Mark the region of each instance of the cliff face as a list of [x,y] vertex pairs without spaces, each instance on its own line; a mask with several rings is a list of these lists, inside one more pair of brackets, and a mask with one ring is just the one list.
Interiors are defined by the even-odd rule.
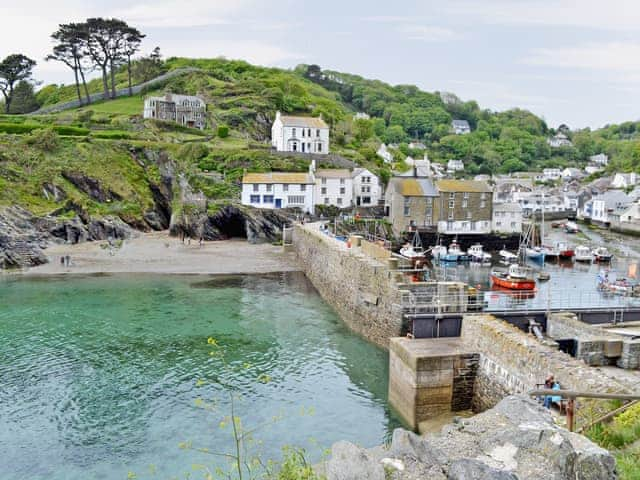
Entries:
[[438,434],[421,437],[402,429],[395,430],[389,448],[362,449],[348,442],[339,442],[333,446],[331,456],[324,466],[328,480],[353,480],[366,478],[372,480],[415,480],[419,479],[446,480],[615,480],[617,475],[613,456],[584,437],[556,426],[550,413],[528,397],[512,396],[504,399],[494,408],[469,419],[458,420],[447,426]]

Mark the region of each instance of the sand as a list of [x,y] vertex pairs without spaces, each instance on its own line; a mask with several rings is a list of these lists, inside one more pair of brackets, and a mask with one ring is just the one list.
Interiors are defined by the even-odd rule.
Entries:
[[[165,232],[142,234],[130,240],[125,240],[119,248],[108,248],[108,241],[87,242],[74,245],[53,245],[45,250],[50,262],[44,265],[23,270],[25,275],[115,273],[155,273],[178,274],[243,274],[291,271],[299,270],[293,252],[284,252],[282,247],[269,244],[253,245],[242,239],[205,242],[201,248],[196,240],[189,245]],[[71,262],[70,266],[61,265],[60,258],[69,254]]]

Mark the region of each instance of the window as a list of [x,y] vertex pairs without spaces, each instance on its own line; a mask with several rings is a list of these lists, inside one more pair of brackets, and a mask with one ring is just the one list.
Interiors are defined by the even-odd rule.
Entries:
[[311,137],[311,130],[309,127],[307,130],[307,136],[310,137]]
[[447,231],[448,229],[450,231],[454,229],[454,222],[452,221],[447,221]]
[[299,204],[301,205],[305,203],[305,197],[303,196],[288,196],[287,198],[288,204],[292,205],[295,204]]
[[449,220],[453,220],[454,218],[454,214],[453,212],[449,212],[448,217]]
[[322,144],[318,143],[317,146],[317,152],[321,152],[322,150]]
[[370,193],[370,187],[368,186],[362,186],[361,188],[361,192],[364,193]]
[[468,192],[464,192],[463,194],[463,198],[466,199],[470,198],[469,197],[469,193]]
[[427,215],[425,219],[425,225],[431,225],[433,223],[432,220],[432,216],[428,215]]
[[453,192],[452,191],[449,195],[449,199],[452,200],[456,199],[455,198],[455,193]]
[[294,152],[297,151],[297,143],[295,142],[293,142],[293,150]]
[[368,197],[363,197],[362,199],[362,203],[365,204],[370,204],[371,202],[371,197],[366,196]]
[[259,190],[259,184],[253,184],[253,192],[258,192]]
[[301,150],[304,154],[305,150],[305,145],[304,141],[301,145]]
[[468,223],[466,222],[462,222],[461,225],[462,230],[466,230],[468,227]]
[[267,184],[266,186],[266,190],[267,192],[271,192],[272,190],[273,185],[271,184]]
[[300,191],[304,192],[305,190],[306,192],[306,184],[301,184],[300,187]]
[[462,208],[467,208],[468,206],[468,200],[466,199],[465,198],[462,202]]
[[272,195],[264,195],[263,198],[263,203],[273,203],[274,199],[274,196]]
[[318,128],[316,131],[316,137],[318,137],[319,139],[320,135],[320,131]]
[[289,186],[288,184],[284,184],[283,187],[283,192],[288,192]]
[[337,203],[338,205],[342,205],[342,198],[337,198]]
[[427,207],[425,211],[425,214],[428,216],[432,216],[432,209],[431,207]]
[[305,130],[303,127],[302,132],[302,137],[305,137]]
[[327,205],[329,204],[329,199],[330,198],[326,197],[324,199],[324,204]]
[[293,128],[292,131],[292,137],[294,137],[295,139],[296,133],[296,128]]
[[496,226],[501,226],[501,222],[499,220],[497,223],[496,221]]
[[481,193],[480,198],[481,200],[485,200],[486,198],[486,193]]
[[327,179],[326,178],[322,178],[321,181],[321,182],[324,186],[327,182]]
[[343,178],[340,179],[340,184],[343,185],[345,184],[345,179]]
[[516,222],[511,222],[511,228],[516,228]]
[[340,193],[341,195],[345,194],[345,187],[341,187],[340,189]]
[[405,198],[404,201],[404,216],[409,216],[410,214],[410,198]]
[[450,200],[448,205],[449,209],[453,209],[455,207],[455,203],[454,200]]
[[486,203],[483,199],[480,203],[480,208],[484,208],[486,207]]
[[433,202],[433,198],[431,197],[427,197],[426,202],[427,206],[432,206]]
[[250,203],[260,203],[260,195],[251,195],[250,198]]
[[467,219],[471,219],[472,217],[472,213],[471,211],[467,211],[466,213],[466,217]]
[[327,188],[326,187],[322,187],[321,190],[321,194],[326,195],[327,191]]

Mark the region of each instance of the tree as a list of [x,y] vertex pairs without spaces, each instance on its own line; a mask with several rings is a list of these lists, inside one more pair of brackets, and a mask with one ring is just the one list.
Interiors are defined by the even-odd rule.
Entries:
[[[159,47],[155,47],[151,54],[147,57],[143,57],[135,61],[132,66],[132,74],[135,79],[140,82],[145,82],[154,78],[162,74],[164,70],[162,61],[162,57]],[[282,90],[278,89],[280,92],[279,97],[280,105],[282,104],[283,96]]]
[[56,43],[53,48],[53,53],[49,55],[44,59],[47,61],[59,61],[71,68],[74,74],[77,95],[81,105],[83,101],[80,89],[80,79],[82,82],[86,97],[86,102],[90,104],[90,98],[84,73],[83,61],[86,57],[86,24],[71,23],[69,24],[60,24],[58,30],[50,36]]
[[18,82],[14,89],[12,102],[10,108],[9,113],[14,114],[23,114],[33,112],[39,108],[39,104],[36,98],[33,85],[27,81],[23,80]]
[[0,64],[0,88],[5,100],[5,112],[9,113],[11,108],[11,104],[14,98],[14,90],[17,83],[23,81],[27,81],[31,79],[33,68],[37,65],[35,61],[21,54],[13,54],[6,57]]
[[[142,40],[146,35],[142,34],[138,29],[129,26],[124,33],[124,54],[126,58],[127,66],[129,96],[132,96],[132,71],[131,67],[132,61],[132,56],[138,51],[139,51]],[[153,50],[159,56],[159,47]]]

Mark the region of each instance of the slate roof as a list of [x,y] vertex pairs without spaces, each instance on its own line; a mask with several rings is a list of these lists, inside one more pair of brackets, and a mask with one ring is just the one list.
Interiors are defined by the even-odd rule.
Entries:
[[466,180],[456,180],[449,179],[436,182],[437,191],[446,192],[492,192],[491,187],[485,182]]
[[467,120],[452,120],[452,125],[453,127],[462,128],[470,128],[470,126]]
[[315,128],[327,129],[329,128],[322,118],[318,117],[287,116],[282,115],[280,118],[284,126],[296,127]]
[[323,178],[350,178],[351,174],[350,170],[346,169],[318,169],[315,173],[316,177]]
[[242,183],[245,184],[257,184],[255,183],[264,184],[314,184],[312,177],[307,173],[281,172],[269,172],[265,173],[248,173],[243,176]]
[[399,193],[404,196],[430,196],[437,197],[438,193],[432,182],[427,178],[405,177],[394,177],[390,180],[392,184]]

